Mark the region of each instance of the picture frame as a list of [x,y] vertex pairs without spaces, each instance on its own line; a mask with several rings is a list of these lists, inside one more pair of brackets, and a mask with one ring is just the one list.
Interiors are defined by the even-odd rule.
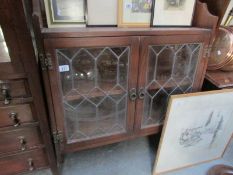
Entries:
[[[233,90],[227,89],[228,90],[223,90],[204,92],[179,95],[175,95],[170,98],[167,112],[156,158],[153,175],[156,175],[171,172],[180,169],[185,168],[221,158],[223,155],[229,143],[233,133],[233,111],[232,107],[233,99]],[[177,157],[180,159],[169,159],[167,158],[173,154],[173,157]]]
[[193,18],[196,2],[196,0],[153,0],[152,8],[151,27],[179,27],[179,26],[183,27],[187,26],[187,27],[192,25]]
[[225,13],[222,19],[221,24],[223,26],[233,25],[233,20],[229,20],[229,17],[228,19],[231,10],[233,9],[233,1],[231,0],[228,5]]
[[116,27],[117,25],[117,10],[118,0],[87,0],[87,12],[88,10],[87,17],[87,26],[90,27],[96,27],[100,26],[105,27]]
[[85,27],[86,25],[86,0],[44,0],[45,9],[47,22],[49,28],[64,27]]
[[151,13],[152,4],[152,0],[118,0],[118,27],[150,27]]

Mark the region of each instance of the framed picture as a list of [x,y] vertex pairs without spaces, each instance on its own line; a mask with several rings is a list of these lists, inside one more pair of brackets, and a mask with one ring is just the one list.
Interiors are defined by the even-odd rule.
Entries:
[[233,20],[229,20],[229,16],[232,9],[233,11],[233,1],[231,0],[229,3],[229,4],[223,18],[221,22],[221,25],[227,25],[225,26],[233,25]]
[[88,26],[117,26],[117,0],[87,0],[87,5],[88,15],[87,22]]
[[86,5],[86,1],[84,0],[44,0],[45,7],[47,19],[48,27],[85,27]]
[[118,26],[121,27],[148,27],[150,26],[151,10],[152,4],[152,0],[119,0],[118,3]]
[[[205,92],[171,96],[169,103],[167,114],[160,142],[153,175],[162,174],[168,172],[202,163],[213,160],[218,159],[222,157],[233,133],[233,110],[232,106],[233,102],[233,90],[221,90],[217,91]],[[170,156],[175,157],[169,159]]]
[[151,26],[191,26],[193,17],[194,10],[195,8],[196,0],[154,0],[152,9],[153,9],[151,21]]

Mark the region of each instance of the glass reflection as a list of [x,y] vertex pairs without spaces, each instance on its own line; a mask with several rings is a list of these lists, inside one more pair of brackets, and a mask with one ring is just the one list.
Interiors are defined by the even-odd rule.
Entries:
[[1,26],[0,27],[0,62],[10,62],[10,58],[8,48],[6,43],[5,40],[3,32]]

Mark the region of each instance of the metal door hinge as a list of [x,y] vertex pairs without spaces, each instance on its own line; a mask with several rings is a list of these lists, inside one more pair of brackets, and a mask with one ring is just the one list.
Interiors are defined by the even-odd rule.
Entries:
[[48,53],[45,55],[41,53],[40,52],[39,57],[40,61],[42,70],[44,71],[45,70],[52,70],[53,67],[52,62],[51,54]]
[[212,45],[207,45],[209,46],[205,47],[204,52],[204,58],[209,58],[211,54],[212,49]]
[[63,142],[63,133],[60,131],[56,132],[54,132],[53,135],[53,139],[55,144],[58,144]]

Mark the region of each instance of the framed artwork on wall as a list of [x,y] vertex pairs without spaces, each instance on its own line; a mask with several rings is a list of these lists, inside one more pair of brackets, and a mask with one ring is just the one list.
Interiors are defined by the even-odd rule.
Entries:
[[196,0],[154,0],[153,2],[152,9],[151,26],[191,26],[193,17],[194,10],[195,8]]
[[[213,160],[218,159],[222,157],[231,138],[233,133],[233,110],[232,106],[233,102],[233,90],[220,90],[218,91],[214,91],[171,96],[169,103],[167,114],[160,142],[154,169],[154,175],[160,174],[191,166]],[[171,155],[179,159],[168,159]]]
[[44,0],[45,7],[47,20],[48,26],[49,28],[56,27],[85,27],[86,19],[86,0]]
[[117,0],[87,0],[87,9],[88,13],[87,22],[88,26],[117,26]]
[[118,26],[121,27],[149,27],[150,25],[151,14],[152,0],[119,0],[118,3]]

